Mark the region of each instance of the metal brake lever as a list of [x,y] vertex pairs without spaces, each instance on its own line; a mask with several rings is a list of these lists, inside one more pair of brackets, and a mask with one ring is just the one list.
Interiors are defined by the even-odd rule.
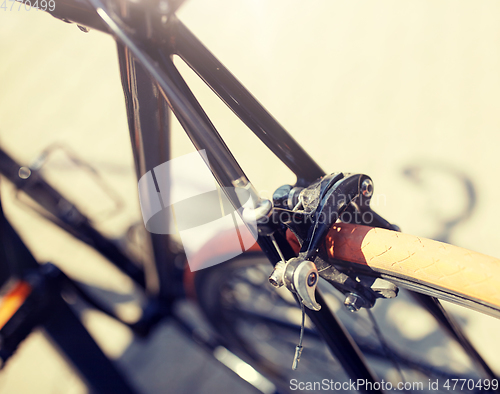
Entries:
[[316,302],[315,295],[315,291],[317,286],[319,275],[316,267],[314,263],[308,260],[305,260],[300,257],[289,259],[284,269],[283,278],[283,282],[289,290],[297,294],[303,304],[308,308],[315,311],[319,311],[321,309],[321,305]]

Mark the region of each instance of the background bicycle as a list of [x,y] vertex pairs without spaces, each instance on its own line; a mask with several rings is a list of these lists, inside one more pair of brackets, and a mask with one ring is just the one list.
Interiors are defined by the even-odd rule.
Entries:
[[[325,169],[366,172],[375,180],[377,193],[384,195],[377,208],[381,214],[399,224],[406,232],[439,238],[498,257],[495,200],[499,190],[494,166],[498,121],[495,111],[499,98],[497,68],[499,57],[497,19],[500,10],[494,2],[471,3],[463,2],[421,2],[403,5],[397,2],[319,3],[314,5],[291,2],[267,4],[250,1],[208,3],[192,0],[184,5],[178,15],[294,136]],[[1,13],[1,36],[0,87],[1,143],[25,163],[52,142],[65,142],[100,170],[108,183],[120,192],[128,205],[121,215],[100,223],[102,227],[117,237],[130,222],[140,219],[114,44],[110,38],[95,32],[84,34],[74,25],[68,25],[37,12]],[[95,256],[84,250],[76,257],[76,243],[58,233],[49,234],[44,223],[5,199],[6,210],[40,260],[53,260],[81,279],[126,296],[124,282],[108,283],[113,273],[95,274],[90,266]],[[259,190],[272,190],[292,177],[269,156],[257,159],[247,154],[260,146],[250,138],[242,144],[239,122],[217,103],[207,107],[224,137]],[[19,391],[17,384],[28,384],[15,376],[29,373],[40,391],[43,376],[50,376],[47,393],[60,385],[59,362],[38,364],[35,354],[45,359],[48,346],[37,345],[35,335],[0,376],[6,391]],[[89,323],[113,356],[129,359],[132,370],[140,364],[128,334],[96,314],[89,316]],[[495,342],[480,339],[493,338],[498,322],[459,310],[481,353],[495,362]],[[53,181],[77,196],[83,192],[83,183],[76,182],[63,157],[56,157],[47,171]],[[430,335],[433,326],[416,326],[397,300],[390,307],[394,325],[407,335]],[[174,134],[174,156],[190,151],[190,144],[180,132]],[[167,326],[155,343],[162,343],[166,352],[172,333]],[[100,215],[98,203],[89,201],[93,192],[83,202],[94,215]],[[210,380],[202,381],[196,390],[210,390]],[[136,370],[139,380],[152,382],[144,371]],[[170,378],[159,365],[158,379]],[[454,224],[455,219],[462,216],[468,220]],[[438,358],[441,351],[438,346],[432,355]],[[73,391],[84,390],[76,382]],[[178,353],[173,363],[181,364]],[[190,365],[194,356],[185,355]]]

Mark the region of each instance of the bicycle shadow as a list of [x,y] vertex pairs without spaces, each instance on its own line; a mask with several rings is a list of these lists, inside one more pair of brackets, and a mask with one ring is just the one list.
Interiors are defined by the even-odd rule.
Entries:
[[[257,392],[224,367],[199,346],[195,341],[191,339],[169,319],[157,325],[145,338],[130,333],[131,339],[116,360],[119,367],[141,393],[158,393],[169,392],[181,394],[189,394],[193,393],[210,394],[225,392],[235,392],[243,394],[253,394]],[[121,293],[79,281],[79,285],[108,308],[127,321],[133,322],[141,316],[130,318],[140,307],[141,300],[138,294]],[[92,307],[81,300],[76,299],[71,302],[73,309],[83,317],[83,321],[89,320],[84,317],[86,312],[95,311]],[[197,321],[197,329],[202,329],[204,321]],[[121,335],[117,330],[114,335]],[[188,315],[190,310],[184,310]]]
[[[449,243],[453,232],[458,226],[466,222],[473,214],[477,204],[477,189],[471,177],[465,172],[447,163],[432,161],[419,161],[414,164],[408,165],[402,169],[402,175],[417,188],[417,192],[423,193],[428,202],[429,207],[435,219],[435,229],[432,234],[421,234],[429,238],[442,242]],[[443,206],[439,207],[440,203],[444,202],[448,204],[461,199],[459,206],[455,205],[453,212],[449,212],[447,217],[442,215]],[[453,190],[447,190],[446,185],[453,187]],[[454,186],[449,184],[454,182]],[[432,206],[434,204],[437,208]]]

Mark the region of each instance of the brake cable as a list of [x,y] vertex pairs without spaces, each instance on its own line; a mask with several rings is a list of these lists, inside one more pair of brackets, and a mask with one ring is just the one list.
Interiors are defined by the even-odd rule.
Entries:
[[[292,365],[292,370],[296,370],[302,353],[303,347],[302,342],[303,344],[303,338],[305,322],[305,308],[304,304],[300,301],[301,307],[302,316],[301,327],[300,331],[299,344],[296,346],[295,353]],[[299,297],[300,300],[300,298],[297,293],[298,298]]]

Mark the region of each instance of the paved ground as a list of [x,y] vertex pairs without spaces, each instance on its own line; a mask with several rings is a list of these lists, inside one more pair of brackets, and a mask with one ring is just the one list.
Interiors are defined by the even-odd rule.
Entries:
[[[410,233],[435,238],[500,257],[497,202],[500,191],[497,172],[498,167],[500,84],[500,4],[493,0],[477,2],[451,0],[402,2],[397,0],[361,1],[304,1],[221,0],[213,1],[189,0],[179,16],[315,158],[328,171],[366,172],[375,180],[379,212]],[[117,190],[125,201],[126,208],[121,215],[98,223],[103,230],[116,237],[130,224],[140,219],[123,101],[113,40],[98,32],[83,33],[76,28],[35,11],[6,11],[0,8],[0,143],[20,161],[29,162],[43,149],[54,142],[64,143],[99,168],[105,180]],[[145,392],[199,392],[244,391],[230,376],[191,346],[182,346],[182,338],[168,325],[159,330],[152,345],[133,342],[130,333],[102,316],[88,312],[87,324],[108,353],[136,371],[135,378]],[[2,181],[2,188],[7,214],[40,261],[54,261],[78,279],[125,297],[132,285],[110,268],[102,268],[98,256],[89,250],[13,203],[12,190]],[[0,391],[7,393],[82,393],[86,390],[39,333],[30,337],[0,375]],[[291,174],[268,153],[259,154],[261,145],[222,104],[212,101],[212,94],[188,74],[224,138],[262,194],[267,196],[280,184],[292,181]],[[49,165],[46,175],[94,217],[102,216],[99,208],[104,196],[59,154]],[[478,348],[500,372],[498,330],[498,321],[454,307]],[[424,334],[429,327],[413,316],[403,304],[395,302],[389,315],[397,328],[411,336]],[[174,157],[193,149],[176,124]],[[437,345],[430,355],[443,352]]]

